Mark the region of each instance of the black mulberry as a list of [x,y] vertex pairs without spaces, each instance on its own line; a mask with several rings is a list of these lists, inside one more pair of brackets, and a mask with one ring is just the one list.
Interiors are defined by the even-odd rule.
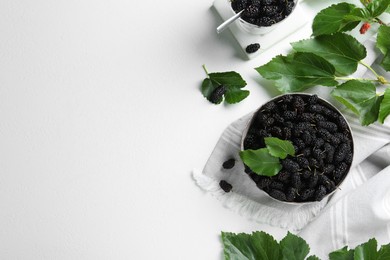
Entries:
[[331,133],[335,133],[338,129],[337,125],[335,123],[327,121],[320,121],[322,122],[318,122],[317,125],[318,127],[323,128],[327,130]]
[[314,197],[316,201],[320,201],[326,196],[327,192],[325,187],[321,185],[316,189]]
[[295,172],[297,173],[293,173],[290,178],[290,182],[291,186],[298,189],[301,188],[302,184],[302,183],[299,173]]
[[270,196],[278,200],[282,201],[286,201],[286,195],[282,191],[275,189],[271,189],[268,193]]
[[221,180],[219,184],[219,185],[226,193],[231,191],[232,189],[232,185],[226,181],[225,180]]
[[254,53],[260,49],[260,44],[258,43],[252,43],[254,44],[249,44],[245,49],[246,53]]
[[299,169],[299,164],[295,162],[290,159],[283,159],[285,160],[281,160],[281,163],[284,169],[291,172],[297,172]]
[[230,159],[224,162],[223,164],[223,168],[226,169],[230,169],[234,167],[235,163],[235,159],[233,158],[231,159]]
[[345,158],[350,149],[348,144],[346,143],[341,143],[337,148],[334,155],[334,161],[337,163],[342,162]]
[[215,104],[217,104],[221,103],[223,99],[223,95],[224,95],[226,91],[226,87],[224,85],[220,85],[212,91],[209,97],[209,101]]
[[300,200],[305,201],[309,200],[314,194],[315,193],[315,189],[313,189],[307,188],[309,189],[305,189],[301,192],[300,196]]
[[304,157],[296,157],[296,160],[298,164],[299,164],[301,168],[307,168],[309,167],[309,163],[308,159],[307,159]]

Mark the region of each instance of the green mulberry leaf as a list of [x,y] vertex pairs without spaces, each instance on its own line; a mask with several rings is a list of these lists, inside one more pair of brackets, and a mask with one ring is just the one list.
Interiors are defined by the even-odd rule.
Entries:
[[379,122],[381,122],[383,124],[385,120],[390,113],[390,88],[386,89],[386,90],[384,94],[384,97],[380,105],[379,114]]
[[376,47],[384,54],[384,57],[381,64],[383,68],[387,71],[390,71],[390,36],[389,38],[390,32],[390,27],[389,27],[382,25],[378,30]]
[[380,104],[383,98],[376,95],[376,89],[374,84],[366,81],[350,80],[338,86],[331,93],[333,97],[350,109],[356,114],[359,115],[360,119],[362,125],[368,125],[374,122],[378,119],[379,109]]
[[334,4],[329,7],[324,9],[318,13],[315,17],[312,25],[313,35],[316,36],[326,34],[331,34],[337,32],[342,32],[349,31],[356,27],[359,23],[359,21],[346,20],[345,16],[351,13],[356,7],[355,5],[343,2],[338,4]]
[[239,102],[249,96],[250,92],[251,91],[245,90],[243,90],[237,87],[230,87],[226,89],[225,98],[226,102],[230,104],[234,104]]
[[274,137],[266,137],[264,139],[267,149],[268,147],[269,152],[272,156],[284,159],[289,155],[294,156],[295,154],[295,150],[293,145],[291,141],[286,140],[282,140],[278,138]]
[[255,260],[259,259],[268,260],[278,260],[280,257],[280,248],[278,242],[270,235],[264,232],[254,232],[251,234],[241,233],[237,234],[226,232],[222,232],[221,235],[224,248],[224,255],[226,260]]
[[311,53],[298,52],[287,56],[278,55],[266,64],[254,69],[265,78],[271,80],[275,80],[276,87],[282,92],[295,92],[302,91],[310,87],[318,85],[329,86],[334,86],[339,83],[335,80],[335,67],[323,58],[315,54]]
[[300,42],[291,43],[295,51],[302,52],[311,52],[315,54],[320,56],[330,62],[335,68],[339,75],[349,75],[355,72],[357,68],[359,61],[365,58],[367,53],[365,47],[358,41],[353,37],[344,33],[336,33],[332,35],[321,35],[311,39],[299,41]]
[[329,260],[354,260],[354,250],[348,250],[348,247],[345,247],[336,251],[334,251],[329,254]]
[[356,247],[354,251],[354,259],[374,260],[378,260],[377,241],[374,239],[370,239],[369,241],[363,244]]
[[283,260],[304,260],[307,255],[308,255],[310,250],[309,246],[304,239],[301,238],[289,232],[288,233],[280,242],[281,249],[283,257]]
[[239,155],[244,163],[246,165],[254,172],[259,175],[268,176],[273,176],[279,173],[282,167],[280,163],[279,158],[272,156],[267,148],[262,148],[257,150],[251,150],[251,149],[240,151]]

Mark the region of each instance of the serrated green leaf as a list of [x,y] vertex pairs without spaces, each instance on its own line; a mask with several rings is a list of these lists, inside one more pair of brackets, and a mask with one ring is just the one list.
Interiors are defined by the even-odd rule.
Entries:
[[239,155],[244,163],[246,165],[254,172],[259,175],[268,176],[273,176],[279,173],[282,167],[280,163],[279,158],[272,156],[267,148],[264,148],[256,150],[247,149],[249,150],[240,151]]
[[312,255],[307,258],[305,259],[308,260],[322,260],[320,258],[314,255]]
[[293,145],[291,141],[286,140],[282,140],[278,138],[274,137],[265,137],[264,140],[267,148],[269,152],[272,156],[284,159],[289,155],[294,156],[295,154],[295,150]]
[[202,81],[201,91],[202,93],[205,98],[209,99],[210,96],[213,91],[218,87],[218,83],[212,81],[208,78],[207,78]]
[[382,245],[378,253],[378,260],[390,260],[390,244],[386,244],[388,245]]
[[240,74],[234,71],[231,71],[227,72],[219,72],[209,73],[208,75],[210,79],[211,80],[219,84],[219,85],[223,85],[228,88],[232,87],[233,88],[242,88],[246,86],[246,81],[242,78]]
[[283,260],[304,260],[305,258],[308,254],[310,250],[309,246],[306,242],[306,241],[299,237],[289,232],[288,233],[280,242],[281,251],[282,251]]
[[329,256],[329,260],[354,260],[354,250],[348,250],[348,248],[347,246],[343,248],[336,251],[330,253]]
[[221,236],[224,248],[224,256],[226,260],[255,260],[259,259],[270,260],[279,259],[280,251],[279,245],[277,241],[270,235],[264,232],[254,232],[251,234],[240,233],[238,234],[223,232]]
[[390,71],[390,52],[388,52],[384,57],[382,60],[381,65],[386,71]]
[[380,104],[383,98],[376,95],[376,89],[374,84],[366,81],[350,80],[338,86],[331,93],[333,97],[353,111],[355,114],[359,115],[361,124],[364,125],[368,125],[374,122],[378,119],[379,109]]
[[271,80],[275,80],[276,87],[282,92],[295,92],[302,91],[310,87],[318,85],[329,86],[334,86],[339,83],[335,80],[335,70],[334,66],[320,56],[310,53],[297,52],[287,56],[278,55],[266,64],[254,69],[265,78]]
[[311,39],[303,40],[298,42],[292,43],[293,49],[299,52],[311,52],[322,57],[332,64],[340,75],[349,75],[356,71],[359,61],[365,58],[367,53],[365,47],[358,41],[353,37],[344,33],[336,33],[332,35],[321,35]]
[[236,87],[229,87],[231,88],[227,88],[225,94],[224,93],[225,99],[225,101],[230,104],[234,104],[239,102],[249,96],[250,92],[250,91],[241,89]]
[[383,100],[381,102],[379,110],[379,122],[383,124],[385,120],[390,113],[390,88],[387,88],[385,91]]
[[371,17],[372,18],[376,18],[387,10],[390,4],[390,0],[372,0],[367,6],[366,8],[369,13],[370,13]]
[[376,46],[384,55],[384,57],[381,63],[382,67],[387,71],[390,71],[390,36],[389,38],[390,32],[390,27],[389,27],[382,25],[378,30]]
[[354,251],[354,259],[374,260],[377,260],[378,256],[377,247],[377,243],[376,239],[370,239],[369,241],[363,244],[356,247]]
[[356,7],[355,5],[343,2],[338,4],[334,4],[320,11],[315,17],[312,25],[313,35],[316,36],[326,34],[331,34],[337,32],[342,32],[349,31],[356,27],[360,23],[357,21],[351,21],[345,20],[345,16],[351,13]]
[[363,8],[356,8],[352,10],[351,13],[344,16],[344,19],[348,21],[355,22],[365,21],[366,22],[370,22],[372,19],[371,15],[367,9]]

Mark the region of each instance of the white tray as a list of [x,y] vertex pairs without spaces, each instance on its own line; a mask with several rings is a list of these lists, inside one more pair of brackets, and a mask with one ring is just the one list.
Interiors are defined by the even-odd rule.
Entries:
[[[229,30],[232,34],[239,44],[242,50],[246,55],[248,59],[252,59],[265,51],[274,45],[278,42],[290,35],[302,27],[309,21],[308,17],[304,14],[299,4],[298,4],[295,9],[280,25],[270,32],[266,34],[262,35],[256,35],[245,32],[240,26],[237,21],[230,25],[229,28],[220,33],[225,33]],[[224,22],[233,15],[230,6],[230,0],[215,0],[213,4],[214,7]],[[257,52],[250,54],[246,53],[245,49],[248,45],[253,43],[259,43],[261,47]]]

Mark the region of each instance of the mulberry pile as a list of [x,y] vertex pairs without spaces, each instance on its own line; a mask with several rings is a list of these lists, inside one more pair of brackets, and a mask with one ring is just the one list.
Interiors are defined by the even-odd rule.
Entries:
[[327,103],[321,100],[316,95],[290,94],[279,97],[261,107],[254,116],[243,143],[245,149],[259,149],[265,147],[264,137],[272,136],[285,140],[289,140],[293,143],[295,150],[295,156],[289,156],[281,161],[282,169],[278,174],[272,177],[261,176],[256,174],[246,167],[246,172],[252,179],[258,187],[276,199],[291,202],[297,202],[320,201],[328,194],[335,190],[345,177],[352,163],[353,153],[352,136],[347,123],[342,115]]
[[236,13],[244,10],[241,16],[241,18],[249,23],[259,26],[270,26],[286,18],[292,11],[295,4],[293,0],[232,0],[231,4],[233,9]]

